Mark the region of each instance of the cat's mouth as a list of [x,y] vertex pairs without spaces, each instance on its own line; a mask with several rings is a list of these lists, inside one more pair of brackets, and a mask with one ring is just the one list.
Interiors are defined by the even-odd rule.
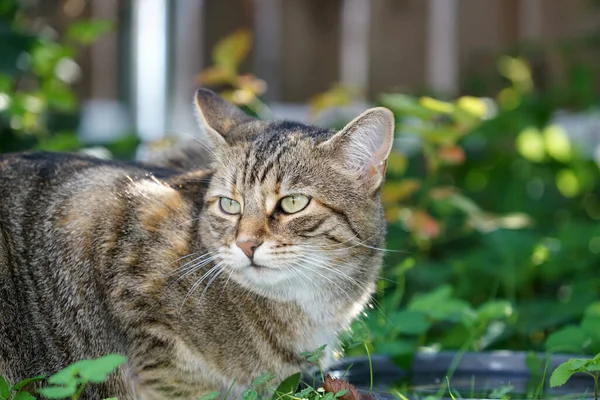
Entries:
[[263,270],[272,269],[272,268],[259,264],[253,261],[252,261],[250,265],[250,269],[251,268],[258,270],[258,271]]

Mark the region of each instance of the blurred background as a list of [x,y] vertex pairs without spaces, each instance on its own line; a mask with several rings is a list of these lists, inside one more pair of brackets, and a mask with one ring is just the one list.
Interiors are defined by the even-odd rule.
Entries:
[[[370,349],[406,363],[418,349],[499,349],[595,353],[600,351],[600,193],[598,182],[600,159],[600,1],[587,0],[0,0],[0,152],[34,149],[85,151],[104,157],[147,159],[182,136],[197,135],[191,96],[198,86],[209,86],[250,113],[263,118],[286,118],[338,128],[370,105],[386,105],[396,114],[397,132],[383,195],[389,226],[387,264],[371,309],[355,327]],[[361,354],[365,348],[349,344],[349,354]]]

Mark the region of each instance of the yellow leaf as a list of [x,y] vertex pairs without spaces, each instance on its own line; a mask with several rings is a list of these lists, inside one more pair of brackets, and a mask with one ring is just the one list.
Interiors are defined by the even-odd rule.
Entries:
[[382,202],[386,204],[399,202],[406,199],[416,192],[421,188],[421,182],[416,179],[405,179],[398,182],[389,182],[384,185],[382,192]]
[[526,61],[520,58],[513,58],[508,56],[504,56],[499,59],[498,68],[500,73],[512,81],[516,89],[521,92],[529,92],[533,87],[533,83],[531,77],[531,71]]
[[447,114],[451,114],[454,110],[453,104],[435,99],[430,97],[425,96],[420,98],[419,103],[424,107],[437,112]]
[[466,111],[473,116],[480,118],[486,117],[487,112],[487,106],[485,102],[481,99],[476,97],[468,96],[462,96],[457,101],[457,106],[462,109]]
[[385,207],[385,215],[386,221],[391,223],[397,220],[401,210],[402,210],[402,207],[397,205],[391,205],[393,206]]
[[571,145],[568,137],[563,128],[557,125],[550,125],[544,129],[543,134],[546,152],[553,158],[558,161],[566,163],[570,161],[572,156]]
[[388,157],[387,167],[387,171],[395,175],[401,175],[405,172],[407,165],[408,160],[404,155],[396,151],[391,151]]
[[349,105],[359,91],[357,89],[346,85],[336,84],[333,87],[322,93],[315,95],[308,101],[313,115],[317,115],[324,110],[334,107]]
[[542,135],[537,128],[533,127],[525,128],[517,137],[516,142],[516,150],[525,158],[534,162],[541,162],[545,159],[544,142]]
[[518,91],[513,88],[506,88],[501,90],[497,96],[498,103],[501,107],[506,110],[512,110],[518,107],[521,101],[521,96]]
[[252,42],[252,36],[249,30],[245,29],[241,29],[227,36],[219,41],[214,48],[212,54],[213,63],[219,66],[236,70],[249,53]]
[[563,169],[557,173],[556,178],[556,183],[557,187],[562,194],[566,197],[575,197],[580,192],[581,186],[576,174],[572,170],[568,169]]
[[210,66],[198,74],[195,78],[196,83],[199,85],[219,85],[227,83],[232,83],[235,78],[235,73],[232,69],[221,66]]

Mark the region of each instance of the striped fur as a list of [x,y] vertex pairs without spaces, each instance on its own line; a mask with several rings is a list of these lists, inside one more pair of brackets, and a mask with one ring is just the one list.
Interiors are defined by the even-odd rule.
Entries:
[[[247,117],[209,91],[199,91],[197,101],[201,118],[211,140],[212,164],[203,169],[186,170],[105,161],[75,154],[29,153],[0,156],[0,373],[13,381],[40,374],[51,374],[75,361],[114,352],[126,355],[130,361],[104,384],[90,386],[83,399],[98,399],[114,396],[124,399],[195,399],[207,391],[227,389],[235,380],[240,391],[261,373],[272,371],[282,378],[309,365],[297,354],[325,344],[335,348],[335,336],[359,313],[373,291],[380,264],[385,229],[379,191],[388,149],[365,159],[374,166],[360,175],[344,166],[345,134],[360,135],[361,125],[381,127],[381,136],[391,136],[389,115],[380,109],[354,121],[346,134],[289,122],[261,122]],[[307,208],[296,214],[284,214],[277,203],[286,194],[305,194],[312,198]],[[255,267],[235,243],[243,236],[262,240],[254,255]],[[242,215],[225,215],[218,206],[220,195],[236,199],[242,204]],[[392,140],[384,138],[380,147],[390,146]]]

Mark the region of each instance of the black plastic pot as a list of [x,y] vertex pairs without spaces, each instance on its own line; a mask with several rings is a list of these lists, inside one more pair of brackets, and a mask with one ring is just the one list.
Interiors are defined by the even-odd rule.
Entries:
[[[455,358],[459,360],[449,381],[454,395],[458,394],[463,398],[489,398],[494,389],[505,387],[510,384],[513,388],[509,395],[511,399],[525,399],[542,381],[541,377],[532,375],[526,364],[527,352],[496,351],[483,353],[468,353],[442,352],[429,354],[421,353],[415,356],[411,369],[407,371],[396,366],[388,356],[372,356],[374,381],[373,393],[378,398],[383,400],[396,398],[391,394],[392,388],[401,388],[400,392],[409,399],[421,398],[441,392],[443,398],[450,398],[446,378]],[[574,396],[578,399],[593,398],[593,380],[586,374],[576,374],[562,387],[550,388],[549,379],[552,372],[561,363],[574,356],[556,355],[549,358],[542,395],[543,399],[567,396]],[[363,392],[368,392],[370,379],[369,361],[366,357],[342,359],[330,369],[332,377],[343,377]],[[538,359],[543,360],[544,367],[547,355],[538,355]]]

